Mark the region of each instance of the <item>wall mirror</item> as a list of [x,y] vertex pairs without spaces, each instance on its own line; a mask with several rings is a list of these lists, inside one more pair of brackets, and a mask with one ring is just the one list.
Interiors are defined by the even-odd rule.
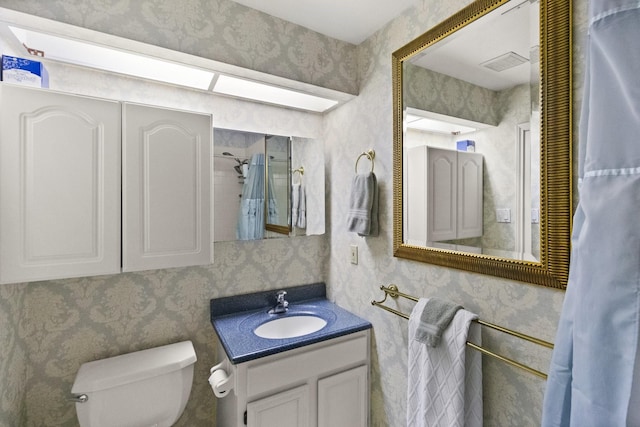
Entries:
[[267,211],[265,229],[279,234],[288,235],[292,227],[293,213],[292,215],[293,202],[291,185],[294,172],[291,167],[291,138],[277,135],[268,135],[265,142],[266,186],[266,205]]
[[255,240],[261,239],[324,234],[325,225],[324,153],[321,141],[309,138],[283,136],[215,128],[214,137],[214,241]]
[[571,2],[548,0],[477,0],[392,54],[394,134],[394,256],[558,288],[566,287],[569,264],[572,208],[571,157]]

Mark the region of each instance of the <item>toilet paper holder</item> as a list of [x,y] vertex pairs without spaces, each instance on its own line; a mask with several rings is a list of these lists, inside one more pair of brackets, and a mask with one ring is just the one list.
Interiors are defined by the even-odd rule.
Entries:
[[225,362],[222,362],[210,368],[210,375],[208,381],[216,397],[221,398],[225,397],[233,388],[234,383],[233,380],[233,372],[230,376],[225,368]]

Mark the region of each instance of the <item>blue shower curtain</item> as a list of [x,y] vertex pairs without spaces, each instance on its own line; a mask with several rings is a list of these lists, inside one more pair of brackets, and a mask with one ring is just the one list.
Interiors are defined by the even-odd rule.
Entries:
[[243,186],[239,215],[237,225],[236,234],[237,240],[250,240],[263,239],[265,227],[264,202],[264,154],[258,152],[252,156],[249,166],[248,174]]
[[579,189],[580,201],[574,219],[572,255],[568,287],[556,337],[543,408],[542,426],[600,427],[605,426],[640,426],[640,380],[638,354],[640,303],[640,17],[640,0],[591,0],[588,42],[587,59],[579,138]]

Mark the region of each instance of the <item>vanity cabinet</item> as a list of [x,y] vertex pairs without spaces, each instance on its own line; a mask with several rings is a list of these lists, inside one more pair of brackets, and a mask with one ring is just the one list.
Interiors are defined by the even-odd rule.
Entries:
[[235,365],[225,360],[225,370],[233,375],[234,391],[217,401],[217,425],[238,427],[364,427],[368,425],[369,397],[369,329]]
[[407,149],[407,176],[406,193],[411,195],[406,202],[406,235],[407,243],[422,246],[434,242],[483,236],[483,156],[479,153],[450,150],[426,146],[419,146]]
[[210,263],[210,173],[211,117],[175,111],[5,84],[0,85],[0,283],[6,283],[98,275],[154,268]]

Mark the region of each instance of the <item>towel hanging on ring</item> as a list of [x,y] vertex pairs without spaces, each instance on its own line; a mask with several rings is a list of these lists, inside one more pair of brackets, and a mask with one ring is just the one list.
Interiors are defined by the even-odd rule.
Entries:
[[[353,179],[349,202],[349,209],[347,217],[347,226],[349,231],[358,233],[361,236],[377,236],[379,233],[378,208],[378,202],[379,194],[378,190],[377,179],[373,172],[375,153],[374,149],[364,152],[359,156],[355,166],[356,174]],[[371,162],[371,171],[366,173],[357,173],[358,162],[362,156],[366,156]]]

